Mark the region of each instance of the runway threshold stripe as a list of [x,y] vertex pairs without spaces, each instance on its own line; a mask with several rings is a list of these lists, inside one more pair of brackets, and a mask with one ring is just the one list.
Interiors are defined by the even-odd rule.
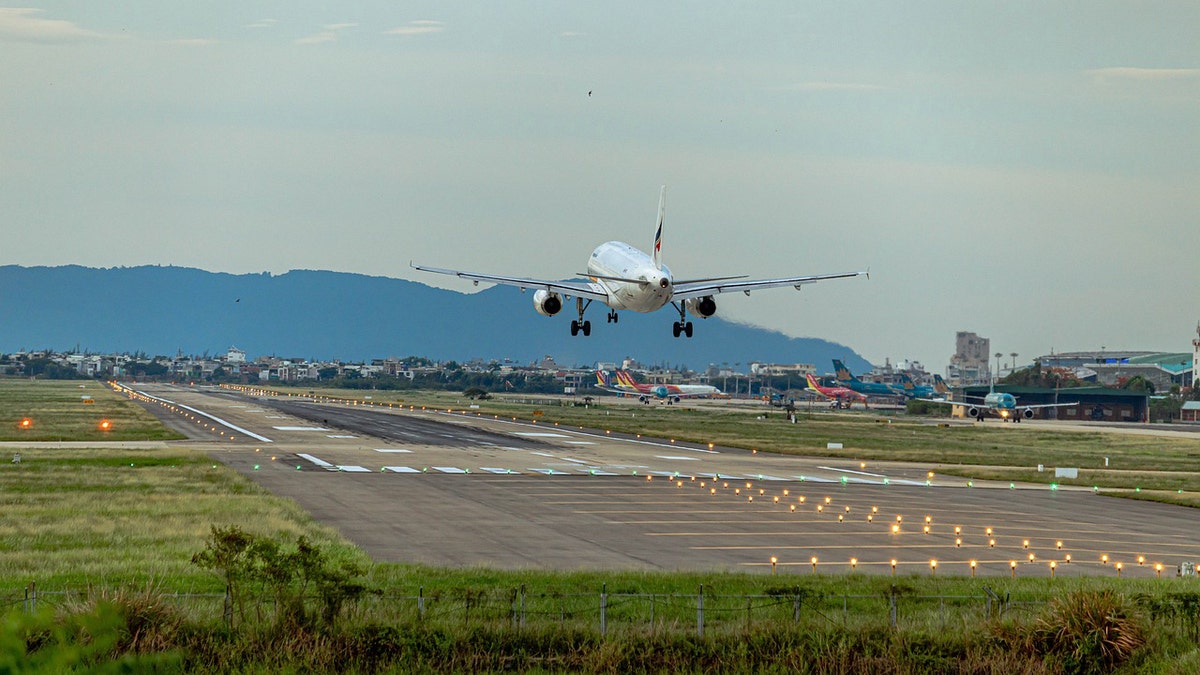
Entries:
[[410,467],[404,466],[386,466],[381,469],[386,472],[401,473],[422,473],[418,470]]
[[326,461],[305,453],[299,453],[298,456],[318,466],[325,468],[332,468],[334,465]]
[[346,472],[367,473],[371,472],[370,469],[361,466],[353,465],[338,465],[337,468],[340,471]]

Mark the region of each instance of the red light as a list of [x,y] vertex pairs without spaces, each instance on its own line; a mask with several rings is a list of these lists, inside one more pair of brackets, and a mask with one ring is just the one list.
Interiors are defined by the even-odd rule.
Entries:
[[20,429],[29,429],[32,425],[32,420],[29,418],[23,418],[20,423]]
[[100,430],[105,431],[109,431],[111,428],[111,422],[107,420],[102,420],[99,426]]

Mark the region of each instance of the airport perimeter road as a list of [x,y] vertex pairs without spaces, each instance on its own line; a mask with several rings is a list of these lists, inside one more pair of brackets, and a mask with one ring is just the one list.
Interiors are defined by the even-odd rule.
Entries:
[[[783,573],[812,573],[813,556],[819,572],[848,572],[855,558],[857,571],[890,575],[894,558],[898,572],[931,573],[930,561],[937,560],[936,574],[969,575],[973,559],[979,575],[1013,575],[1038,576],[1060,575],[1097,574],[1130,577],[1155,576],[1155,563],[1165,564],[1169,575],[1180,561],[1200,560],[1195,510],[1096,496],[1087,491],[985,485],[937,476],[926,486],[926,466],[788,457],[638,438],[615,438],[605,433],[439,412],[405,412],[307,403],[295,416],[262,400],[195,388],[163,387],[155,391],[266,440],[209,445],[210,453],[274,493],[291,498],[380,561],[425,563],[435,566],[562,569],[770,570],[772,556]],[[361,434],[359,428],[371,428],[388,440]]]

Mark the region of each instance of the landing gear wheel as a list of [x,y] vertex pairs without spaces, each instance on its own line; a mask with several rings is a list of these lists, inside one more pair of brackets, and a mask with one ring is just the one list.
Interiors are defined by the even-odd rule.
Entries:
[[673,322],[673,336],[676,338],[680,337],[682,330],[682,326],[680,322]]
[[591,328],[590,321],[584,321],[582,324],[581,329],[584,336],[589,336]]
[[573,320],[572,319],[570,328],[572,336],[577,336],[580,329],[579,321]]
[[619,319],[618,313],[614,310],[608,313],[607,318],[607,323],[618,323]]
[[683,331],[687,338],[691,338],[693,335],[693,323],[689,321],[684,324]]

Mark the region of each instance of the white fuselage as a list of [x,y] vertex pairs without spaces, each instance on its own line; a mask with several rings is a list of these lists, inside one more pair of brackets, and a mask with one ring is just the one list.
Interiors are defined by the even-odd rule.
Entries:
[[[592,253],[588,263],[588,274],[595,275],[592,286],[597,286],[608,295],[607,304],[615,310],[629,310],[644,313],[656,311],[671,302],[673,294],[672,275],[667,267],[656,268],[650,255],[624,242],[611,241],[600,245]],[[602,277],[613,277],[621,280],[606,279]]]

